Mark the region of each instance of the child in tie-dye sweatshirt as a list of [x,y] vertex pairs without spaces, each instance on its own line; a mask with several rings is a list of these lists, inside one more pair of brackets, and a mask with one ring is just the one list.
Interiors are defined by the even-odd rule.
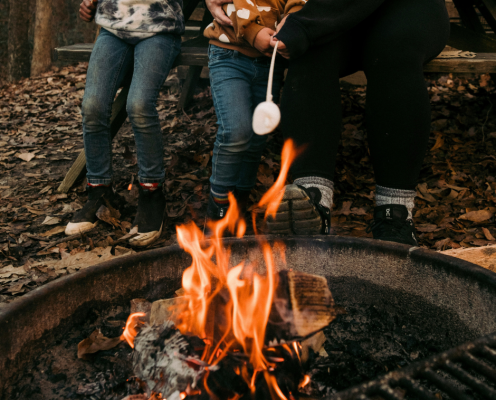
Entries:
[[165,173],[163,161],[163,149],[161,128],[156,107],[156,102],[159,92],[180,49],[181,35],[184,31],[184,20],[181,0],[82,0],[80,11],[81,18],[88,22],[94,18],[101,28],[89,62],[85,92],[82,104],[83,134],[86,159],[88,201],[72,218],[66,228],[66,234],[70,235],[92,229],[97,223],[96,211],[108,201],[116,208],[119,202],[112,188],[112,145],[111,124],[112,104],[117,91],[127,79],[131,81],[127,100],[126,110],[134,132],[137,152],[139,187],[138,209],[131,232],[137,234],[129,240],[132,245],[147,246],[160,236],[165,208],[165,199],[162,189]]
[[[224,11],[231,21],[233,26],[220,25],[215,19],[204,31],[204,35],[210,39],[209,52],[209,65],[212,96],[218,120],[218,130],[213,152],[211,186],[207,215],[212,220],[218,220],[224,216],[228,207],[228,193],[233,191],[242,209],[246,207],[250,193],[256,182],[258,168],[267,137],[254,134],[252,127],[252,118],[254,109],[266,96],[271,53],[270,40],[275,31],[277,24],[285,14],[299,11],[307,0],[235,0],[231,3],[223,6]],[[275,66],[272,92],[274,101],[278,101],[283,81],[285,65],[284,60],[278,58]]]

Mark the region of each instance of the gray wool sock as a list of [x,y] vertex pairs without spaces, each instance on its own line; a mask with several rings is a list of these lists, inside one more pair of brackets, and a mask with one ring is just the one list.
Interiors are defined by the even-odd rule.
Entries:
[[333,200],[333,196],[334,186],[333,182],[327,179],[319,177],[313,176],[294,179],[294,184],[307,188],[314,187],[319,189],[322,196],[319,204],[330,209],[331,211]]
[[376,206],[380,206],[390,204],[396,204],[403,205],[407,208],[408,212],[408,219],[412,219],[412,211],[415,205],[415,201],[416,191],[412,190],[405,190],[389,188],[376,185],[376,192],[375,196]]

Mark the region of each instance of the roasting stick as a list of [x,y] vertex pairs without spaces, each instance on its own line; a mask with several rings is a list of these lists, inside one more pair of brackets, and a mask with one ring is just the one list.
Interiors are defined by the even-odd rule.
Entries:
[[273,131],[279,124],[281,117],[280,111],[277,105],[272,100],[272,94],[273,74],[278,45],[279,41],[277,41],[274,47],[269,73],[266,101],[259,104],[254,111],[252,126],[255,133],[259,135],[264,135]]

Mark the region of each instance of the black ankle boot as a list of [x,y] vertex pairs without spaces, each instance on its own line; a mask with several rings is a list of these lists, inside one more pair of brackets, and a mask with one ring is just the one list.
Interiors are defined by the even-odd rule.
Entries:
[[415,246],[418,246],[413,220],[408,219],[408,211],[405,206],[396,204],[377,206],[374,211],[374,219],[367,229],[367,232],[372,232],[374,239],[399,243]]
[[207,209],[207,219],[211,220],[212,221],[216,221],[221,219],[225,217],[226,214],[229,207],[229,203],[224,204],[220,205],[214,201],[212,194],[210,194],[209,197]]
[[152,191],[150,190],[145,190],[138,184],[139,195],[138,202],[138,208],[131,232],[137,233],[137,236],[130,238],[129,243],[134,246],[147,246],[159,238],[161,234],[163,225],[163,221],[166,203],[162,187],[160,187]]

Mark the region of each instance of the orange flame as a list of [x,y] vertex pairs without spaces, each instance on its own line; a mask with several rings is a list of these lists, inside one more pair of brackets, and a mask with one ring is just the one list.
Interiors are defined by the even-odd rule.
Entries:
[[277,210],[284,195],[284,191],[283,190],[286,183],[287,176],[290,167],[294,160],[303,150],[303,148],[296,148],[292,140],[290,139],[285,141],[282,151],[281,160],[281,169],[278,178],[271,188],[266,192],[257,205],[261,208],[267,206],[265,214],[266,219],[269,215],[275,217]]
[[227,285],[230,292],[233,305],[232,327],[234,335],[243,347],[246,354],[250,354],[250,361],[255,370],[266,370],[266,361],[262,353],[262,349],[264,345],[265,330],[267,324],[272,303],[275,286],[275,268],[271,249],[269,245],[265,243],[263,245],[263,253],[267,268],[267,276],[264,278],[257,274],[253,274],[253,280],[251,284],[248,280],[239,278],[243,269],[243,265],[239,265],[231,269],[228,274],[228,280]]
[[[223,235],[228,231],[239,238],[243,237],[246,230],[246,223],[240,216],[239,209],[234,196],[230,193],[228,210],[224,218],[218,221],[209,222],[208,227],[212,233],[209,242],[204,241],[205,237],[198,227],[192,223],[176,227],[178,243],[192,258],[192,264],[183,272],[182,283],[184,291],[183,301],[175,305],[180,309],[175,315],[177,328],[184,334],[192,334],[204,339],[206,346],[201,359],[214,365],[227,355],[227,351],[237,351],[241,348],[249,357],[254,372],[250,374],[245,366],[238,372],[254,392],[256,378],[261,371],[269,386],[274,399],[286,400],[274,377],[268,373],[269,365],[262,352],[264,346],[265,332],[277,283],[274,257],[270,246],[260,239],[267,273],[263,276],[254,272],[255,265],[241,263],[231,268],[230,263],[230,249],[224,246]],[[262,198],[258,206],[262,207],[267,206],[266,216],[275,214],[284,194],[283,190],[291,163],[302,150],[295,148],[292,141],[288,140],[284,145],[282,153],[281,170],[277,181]],[[223,312],[226,321],[222,327],[221,338],[214,339],[211,327],[211,312]],[[219,301],[215,299],[221,290],[230,293],[226,304],[221,302],[222,310],[212,309]],[[277,245],[273,248],[279,253],[284,261],[284,245]],[[205,390],[210,393],[205,377]]]
[[134,348],[134,340],[138,332],[137,332],[136,328],[139,323],[139,318],[147,315],[142,312],[132,313],[128,318],[124,331],[120,338],[122,340],[127,342],[131,348]]
[[304,378],[301,383],[300,383],[298,388],[301,389],[305,387],[310,381],[311,380],[309,375],[305,375]]

